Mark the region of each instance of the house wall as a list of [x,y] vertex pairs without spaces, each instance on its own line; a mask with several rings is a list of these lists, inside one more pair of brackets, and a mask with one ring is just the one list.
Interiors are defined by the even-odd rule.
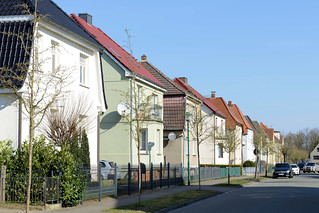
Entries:
[[[188,112],[192,114],[190,117],[189,126],[189,155],[190,167],[198,167],[198,166],[197,143],[195,134],[194,129],[191,124],[193,117],[197,115],[200,116],[201,112],[201,106],[200,102],[189,97],[187,97],[186,104],[186,112]],[[186,127],[184,130],[184,161],[183,163],[184,167],[188,165],[188,151],[187,128],[187,121],[185,119],[185,124],[184,126]]]
[[[130,125],[129,123],[130,115],[122,116],[118,114],[117,109],[118,104],[122,102],[130,104],[130,95],[131,87],[130,78],[125,75],[125,70],[116,61],[104,53],[102,57],[102,62],[104,77],[104,85],[109,107],[107,112],[101,117],[101,144],[100,155],[102,159],[113,161],[121,165],[126,165],[132,160],[131,164],[137,165],[138,159],[138,154],[137,143],[135,140],[133,135],[131,144]],[[163,160],[163,119],[163,113],[161,113],[161,121],[155,121],[155,120],[144,122],[144,128],[148,128],[147,135],[147,141],[155,143],[154,147],[151,148],[151,151],[141,152],[141,162],[149,166],[150,158],[153,165],[159,165]],[[163,91],[151,86],[137,79],[134,81],[136,84],[136,88],[141,87],[145,97],[153,94],[158,96],[158,105],[163,106]],[[135,125],[133,122],[133,133],[135,133]],[[133,95],[137,95],[137,88]],[[158,137],[158,129],[160,135]]]
[[313,150],[310,154],[310,161],[312,162],[319,163],[319,143]]
[[5,140],[10,140],[12,141],[12,145],[14,149],[18,148],[18,126],[19,114],[18,101],[16,101],[16,98],[11,95],[5,93],[7,92],[3,91],[0,91],[0,116],[1,120],[0,125],[0,141]]
[[250,160],[254,162],[256,161],[256,157],[253,152],[255,148],[253,143],[253,139],[254,135],[253,134],[253,130],[248,129],[248,133],[244,135],[243,135],[242,139],[243,137],[243,162]]
[[166,162],[168,162],[172,165],[179,165],[183,162],[184,138],[183,131],[168,131],[164,131],[164,138],[167,138],[169,133],[172,132],[174,132],[176,135],[176,139],[172,141],[168,140],[164,141],[163,145],[163,149],[164,157],[166,158]]
[[[90,150],[91,168],[97,168],[98,157],[98,127],[98,114],[105,111],[105,107],[101,87],[102,86],[100,64],[98,49],[94,46],[88,43],[83,40],[79,40],[75,38],[67,32],[47,23],[45,24],[39,23],[39,30],[40,38],[37,43],[39,55],[38,54],[39,61],[42,61],[42,71],[52,76],[52,54],[51,49],[53,41],[59,44],[56,49],[57,61],[57,66],[61,66],[67,78],[65,81],[65,86],[60,97],[59,101],[53,104],[51,109],[59,109],[75,106],[74,104],[79,102],[88,104],[89,109],[86,114],[86,127]],[[7,125],[8,130],[4,134],[0,134],[3,139],[9,139],[14,141],[13,147],[18,147],[18,108],[15,104],[10,106],[2,107],[0,114],[2,120],[2,114],[11,121],[9,126]],[[21,131],[21,136],[22,142],[28,139],[29,132],[28,115],[22,106]],[[79,72],[80,62],[80,54],[87,56],[86,64],[87,70],[86,74],[87,80],[87,85],[80,85],[80,76]],[[44,132],[40,125],[35,131],[35,135],[39,135]],[[45,83],[41,81],[38,85],[42,88],[46,87]],[[25,83],[21,90],[23,93],[27,89]],[[55,88],[50,88],[47,94]],[[5,102],[4,99],[1,98],[1,102]],[[0,131],[5,131],[2,127]],[[45,99],[49,97],[46,94]]]
[[100,127],[101,128],[100,133],[101,142],[100,155],[100,159],[103,160],[113,161],[120,165],[127,165],[128,162],[130,162],[130,129],[128,124],[125,118],[120,115],[117,111],[117,107],[120,102],[123,101],[125,102],[125,97],[120,95],[120,91],[129,91],[129,79],[126,78],[124,70],[113,60],[105,54],[101,56],[102,60],[103,76],[105,93],[108,101],[108,110],[101,116]]
[[238,125],[236,127],[236,132],[238,141],[238,145],[237,145],[235,153],[234,153],[233,164],[238,165],[242,164],[242,127]]

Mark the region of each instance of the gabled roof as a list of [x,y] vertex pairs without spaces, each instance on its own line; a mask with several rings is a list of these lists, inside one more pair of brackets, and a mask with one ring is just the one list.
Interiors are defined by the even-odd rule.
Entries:
[[260,124],[261,128],[265,131],[270,140],[274,140],[274,129],[273,128],[269,128],[261,122]]
[[230,129],[229,128],[233,129],[237,126],[235,125],[242,125],[240,126],[244,125],[238,120],[234,114],[230,109],[225,101],[222,97],[217,97],[215,98],[207,98],[208,101],[214,104],[221,112],[227,116],[226,121],[226,128]]
[[[46,19],[64,28],[74,34],[81,37],[94,44],[100,46],[100,44],[89,34],[83,30],[83,28],[73,20],[58,6],[54,2],[50,0],[37,0],[37,12],[42,15],[44,15]],[[27,4],[32,12],[34,12],[35,4],[35,0],[0,0],[0,16],[9,16],[26,15],[24,11],[25,9],[21,6],[16,5]]]
[[232,111],[238,120],[240,120],[240,121],[243,125],[243,134],[248,134],[248,129],[251,129],[252,131],[252,128],[250,124],[246,119],[244,115],[242,113],[238,106],[236,104],[232,104],[229,106]]
[[178,78],[174,78],[173,81],[179,85],[184,89],[186,90],[200,100],[209,108],[214,112],[219,115],[225,118],[226,118],[226,115],[215,106],[214,105],[214,104],[210,102],[203,96],[197,91],[188,84],[184,83],[183,81]]
[[[24,4],[28,6],[31,12],[34,12],[35,8],[34,4],[36,0],[0,0],[0,28],[1,32],[0,39],[0,65],[1,69],[0,73],[3,77],[5,75],[12,76],[5,80],[15,79],[11,84],[21,87],[23,83],[27,68],[21,69],[21,65],[26,66],[28,65],[30,58],[26,50],[30,50],[32,43],[31,37],[33,32],[32,17],[24,12],[25,8],[20,5]],[[104,48],[89,34],[78,24],[73,20],[59,7],[51,0],[38,0],[37,13],[44,16],[43,20],[54,24],[67,31],[71,34],[87,41],[91,43],[100,49]],[[14,35],[10,36],[4,33],[11,33],[18,34],[23,33],[27,36],[24,39],[25,47],[22,46],[20,39]],[[6,82],[0,82],[1,86],[5,86]]]
[[182,88],[172,80],[169,78],[159,70],[152,64],[149,62],[145,60],[143,60],[139,63],[143,66],[157,79],[165,86],[166,90],[167,91],[163,94],[166,95],[186,95],[186,94]]
[[31,48],[32,43],[29,36],[24,36],[24,40],[22,44],[21,39],[16,36],[11,36],[6,33],[11,33],[18,35],[19,34],[23,34],[28,35],[32,34],[33,30],[32,22],[28,21],[15,21],[11,22],[0,22],[0,32],[7,32],[3,33],[0,33],[0,75],[8,78],[0,78],[0,87],[4,87],[8,86],[10,87],[14,86],[21,87],[26,74],[27,69],[30,57],[26,50]]
[[100,43],[107,51],[110,54],[123,65],[125,66],[125,68],[132,72],[134,72],[151,82],[163,88],[164,88],[164,85],[157,79],[144,67],[131,55],[107,35],[99,28],[87,23],[86,21],[74,14],[71,14],[71,18],[72,18],[78,23]]

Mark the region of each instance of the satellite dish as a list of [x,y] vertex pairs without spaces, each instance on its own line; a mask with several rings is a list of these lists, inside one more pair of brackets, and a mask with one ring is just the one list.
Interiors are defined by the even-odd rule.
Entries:
[[168,135],[168,139],[171,141],[175,140],[176,138],[176,134],[174,132],[170,132]]
[[130,112],[130,108],[128,104],[123,102],[122,102],[120,103],[119,103],[117,107],[117,111],[121,116],[125,116],[129,114]]

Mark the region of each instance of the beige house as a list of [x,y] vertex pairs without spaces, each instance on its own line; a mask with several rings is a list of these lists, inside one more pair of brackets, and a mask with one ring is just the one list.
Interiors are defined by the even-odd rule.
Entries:
[[312,162],[319,163],[319,143],[313,150],[310,154],[310,161]]

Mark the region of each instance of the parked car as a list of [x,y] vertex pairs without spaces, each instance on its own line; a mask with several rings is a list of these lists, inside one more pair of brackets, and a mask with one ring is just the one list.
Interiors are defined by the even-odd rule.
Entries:
[[308,162],[303,168],[303,172],[305,173],[314,172],[312,173],[318,172],[319,174],[319,165],[318,167],[317,163],[312,162]]
[[[116,163],[104,160],[102,160],[100,161],[101,173],[101,179],[106,180],[110,179],[114,179],[115,169],[115,164]],[[117,166],[117,179],[121,179],[120,170]]]
[[282,176],[286,177],[293,178],[293,173],[292,168],[289,163],[277,163],[274,168],[273,173],[273,178],[278,178],[276,177]]
[[300,170],[298,166],[296,165],[298,164],[290,164],[292,168],[293,174],[294,175],[299,175],[300,174]]
[[297,164],[299,165],[298,166],[301,172],[302,170],[303,172],[303,167],[307,164],[305,162],[301,162]]

